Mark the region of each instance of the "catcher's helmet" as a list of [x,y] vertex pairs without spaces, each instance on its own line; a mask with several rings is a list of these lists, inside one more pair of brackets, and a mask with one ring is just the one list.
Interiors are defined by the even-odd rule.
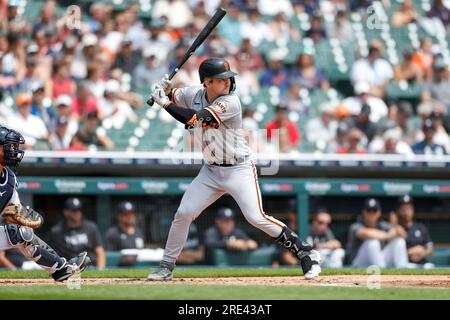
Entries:
[[18,132],[14,130],[6,128],[7,127],[0,126],[0,143],[3,147],[3,161],[2,165],[7,166],[15,172],[22,159],[24,155],[24,151],[20,149],[20,144],[24,144],[25,140],[23,136]]
[[229,63],[225,59],[219,58],[209,58],[202,62],[199,68],[199,74],[201,83],[203,83],[206,78],[217,78],[222,79],[231,78],[231,84],[230,92],[235,89],[235,81],[234,77],[238,74],[230,70]]

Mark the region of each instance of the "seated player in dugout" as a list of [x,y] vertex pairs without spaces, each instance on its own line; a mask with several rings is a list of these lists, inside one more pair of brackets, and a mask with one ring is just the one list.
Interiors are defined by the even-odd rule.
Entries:
[[299,236],[282,222],[266,214],[263,209],[256,166],[250,149],[245,139],[242,123],[242,108],[238,96],[234,93],[236,72],[231,71],[229,63],[221,58],[209,58],[200,63],[199,74],[202,85],[174,89],[166,74],[151,93],[151,99],[165,109],[169,114],[188,128],[193,128],[196,134],[201,133],[202,143],[198,144],[202,147],[204,163],[199,173],[186,190],[172,222],[160,267],[146,278],[151,281],[163,281],[172,280],[176,262],[185,244],[190,224],[210,205],[225,194],[230,194],[237,203],[246,219],[249,223],[267,234],[279,245],[293,252],[299,261],[306,279],[314,279],[320,275],[320,253],[313,249],[311,245],[301,240]]
[[60,222],[53,226],[47,236],[46,241],[64,256],[70,256],[79,251],[86,251],[92,262],[92,264],[98,268],[105,268],[106,259],[101,237],[100,233],[97,226],[94,222],[88,220],[83,217],[83,206],[81,200],[75,197],[72,197],[65,200],[64,207],[63,218]]
[[12,223],[5,215],[10,206],[16,206],[27,211],[29,219],[33,222],[41,222],[35,226],[39,227],[43,220],[39,214],[29,207],[25,208],[22,205],[17,190],[18,182],[16,176],[16,171],[19,166],[25,152],[19,148],[24,144],[25,140],[21,134],[14,130],[1,126],[0,129],[0,169],[1,173],[0,182],[0,251],[7,250],[14,248],[19,250],[26,258],[35,262],[49,273],[55,281],[63,282],[72,276],[83,271],[90,262],[87,252],[79,252],[74,253],[75,257],[68,260],[63,257],[35,234],[32,228],[24,224]]
[[[314,214],[307,238],[307,242],[312,244],[315,250],[319,251],[321,255],[321,265],[325,267],[334,268],[341,268],[343,265],[343,261],[345,256],[345,252],[339,240],[337,240],[329,226],[332,222],[332,218],[329,212],[325,208],[321,208]],[[297,265],[298,261],[292,253],[288,251],[281,251],[273,265]],[[290,206],[288,213],[288,225],[293,230],[297,230],[297,214],[295,206],[293,202]]]
[[405,240],[407,235],[404,229],[400,226],[391,218],[390,222],[380,220],[382,212],[380,202],[374,198],[368,198],[365,202],[361,215],[357,219],[357,221],[350,226],[347,244],[351,262],[353,267],[367,267],[373,265],[383,268],[388,267],[405,268],[408,264],[408,259]]
[[426,226],[425,225],[414,220],[415,206],[412,197],[408,195],[403,195],[398,200],[398,204],[396,212],[390,214],[394,216],[390,219],[398,220],[398,224],[404,229],[407,234],[406,240],[409,262],[408,267],[413,268],[422,268],[429,269],[435,266],[426,259],[433,255],[433,243]]
[[215,221],[215,225],[207,229],[204,236],[204,241],[206,249],[206,261],[209,263],[214,263],[214,251],[217,249],[222,249],[226,251],[244,251],[257,249],[258,244],[253,240],[241,229],[236,227],[235,214],[231,208],[220,208],[217,213]]
[[113,226],[107,231],[105,239],[105,249],[108,251],[119,251],[123,249],[144,249],[144,234],[141,228],[137,224],[135,206],[129,201],[122,201],[117,207],[117,225]]

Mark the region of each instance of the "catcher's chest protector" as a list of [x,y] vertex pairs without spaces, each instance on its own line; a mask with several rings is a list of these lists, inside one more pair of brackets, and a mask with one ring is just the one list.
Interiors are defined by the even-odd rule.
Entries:
[[3,212],[4,209],[8,203],[12,196],[16,186],[16,177],[13,171],[7,167],[6,166],[3,170],[3,177],[0,178],[0,212]]

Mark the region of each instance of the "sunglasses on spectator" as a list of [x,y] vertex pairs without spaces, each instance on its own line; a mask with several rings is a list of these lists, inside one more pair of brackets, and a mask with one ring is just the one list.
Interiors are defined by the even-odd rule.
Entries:
[[323,224],[328,225],[331,223],[328,221],[317,220],[317,224],[321,225],[325,225]]

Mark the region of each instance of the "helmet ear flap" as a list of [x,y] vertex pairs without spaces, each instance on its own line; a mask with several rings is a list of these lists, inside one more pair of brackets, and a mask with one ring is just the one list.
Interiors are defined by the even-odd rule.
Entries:
[[232,77],[230,78],[231,84],[229,93],[231,93],[235,91],[236,89],[236,84],[235,77]]

